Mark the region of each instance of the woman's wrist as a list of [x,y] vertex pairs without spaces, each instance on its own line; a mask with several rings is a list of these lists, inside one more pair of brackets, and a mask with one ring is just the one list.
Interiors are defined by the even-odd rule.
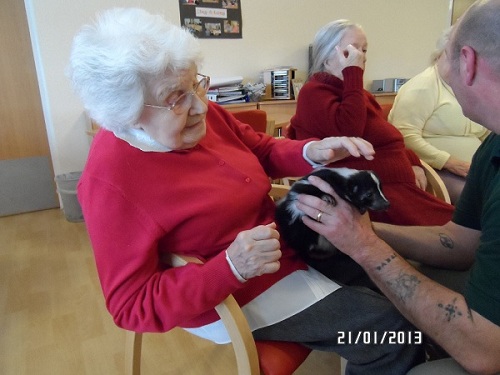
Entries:
[[239,281],[243,283],[247,281],[238,271],[231,260],[228,254],[227,249],[225,253],[226,261],[227,261],[229,265],[231,270],[235,276]]

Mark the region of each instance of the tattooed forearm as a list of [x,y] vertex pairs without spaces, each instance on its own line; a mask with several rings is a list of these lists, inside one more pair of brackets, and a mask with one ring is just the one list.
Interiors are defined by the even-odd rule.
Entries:
[[[439,303],[438,306],[440,309],[444,310],[446,321],[450,322],[451,320],[462,316],[463,314],[461,310],[459,308],[456,302],[457,302],[457,298],[454,298],[452,302],[447,304]],[[467,305],[467,318],[472,321],[473,320],[472,311]]]
[[438,307],[444,310],[446,319],[449,323],[454,318],[462,316],[462,312],[459,309],[456,303],[457,299],[458,298],[454,298],[452,302],[445,305],[441,303],[438,304]]
[[397,297],[404,303],[413,296],[417,287],[421,282],[416,275],[412,275],[401,272],[398,277],[392,281],[388,281],[387,283]]
[[452,239],[447,235],[443,233],[439,233],[440,243],[441,241],[442,246],[447,248],[452,249],[454,248],[454,243]]
[[394,259],[396,258],[396,254],[394,252],[392,255],[387,258],[378,266],[376,266],[376,269],[379,271],[383,269],[386,266]]

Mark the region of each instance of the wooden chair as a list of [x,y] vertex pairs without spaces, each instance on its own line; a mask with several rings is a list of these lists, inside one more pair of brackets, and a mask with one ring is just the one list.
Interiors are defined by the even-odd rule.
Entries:
[[232,112],[233,116],[242,122],[250,125],[255,131],[259,132],[263,132],[273,136],[275,128],[273,120],[267,120],[267,113],[263,110],[255,109],[251,109],[253,110],[248,110]]
[[[271,341],[255,341],[253,337],[245,317],[239,306],[231,294],[225,300],[215,307],[230,336],[235,355],[239,375],[291,375],[300,366],[312,350],[296,343]],[[125,366],[127,375],[141,375],[142,333],[127,331],[126,336]],[[162,260],[174,267],[180,267],[185,265],[189,262],[201,263],[199,259],[171,254],[170,256]],[[288,186],[272,184],[270,196],[276,200],[284,196],[290,190]]]
[[420,161],[424,169],[427,180],[427,184],[426,191],[440,199],[446,202],[451,204],[451,200],[449,194],[445,185],[442,179],[432,167],[428,164],[422,160]]

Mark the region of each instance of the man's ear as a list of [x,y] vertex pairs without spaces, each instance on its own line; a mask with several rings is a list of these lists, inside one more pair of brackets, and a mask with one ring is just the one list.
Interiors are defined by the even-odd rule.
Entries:
[[470,86],[472,85],[476,75],[477,61],[477,56],[476,52],[472,47],[468,46],[464,46],[461,50],[460,55],[460,71],[466,85]]

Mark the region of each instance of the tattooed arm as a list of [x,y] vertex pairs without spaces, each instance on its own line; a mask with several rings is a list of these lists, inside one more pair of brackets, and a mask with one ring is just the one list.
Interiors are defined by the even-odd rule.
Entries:
[[475,252],[479,244],[480,231],[478,231],[450,222],[443,226],[427,227],[409,227],[378,223],[373,223],[374,232],[385,241],[402,256],[432,266],[449,269],[462,270],[469,269],[473,262]]
[[[304,223],[327,238],[338,248],[360,264],[380,289],[413,324],[431,337],[468,371],[474,373],[496,373],[500,371],[500,327],[469,308],[463,296],[442,286],[426,277],[413,268],[404,258],[374,233],[371,223],[367,215],[362,216],[348,204],[338,198],[336,207],[313,196],[301,195],[296,207],[308,214],[304,218]],[[410,236],[392,236],[388,241],[397,244],[399,249],[412,246],[417,251],[417,243],[425,243],[421,250],[438,264],[451,257],[444,255],[456,248],[458,256],[465,256],[469,258],[465,263],[470,264],[473,251],[464,248],[478,243],[479,235],[475,230],[463,236],[455,224],[448,224],[444,227],[431,229],[428,234],[415,232]],[[320,179],[310,178],[311,183],[337,198],[332,189]],[[310,217],[317,217],[319,211],[323,212],[321,222],[314,221]],[[432,255],[436,251],[442,253],[438,256]],[[443,234],[446,238],[444,246],[442,239]],[[457,244],[463,240],[465,244]]]
[[435,340],[440,345],[458,362],[471,373],[497,373],[500,369],[500,328],[474,311],[469,308],[463,296],[446,288],[422,275],[417,271],[383,241],[376,238],[369,246],[358,244],[358,248],[352,252],[353,259],[361,265],[380,289],[413,324]]

